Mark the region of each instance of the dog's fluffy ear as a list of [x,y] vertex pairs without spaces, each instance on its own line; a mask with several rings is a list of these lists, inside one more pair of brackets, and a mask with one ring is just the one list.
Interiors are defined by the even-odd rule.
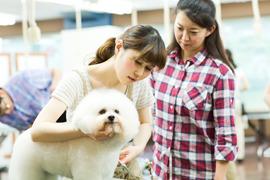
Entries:
[[81,121],[86,121],[81,119],[86,118],[86,117],[81,116],[81,117],[74,115],[73,117],[72,124],[74,128],[76,131],[81,130],[80,127],[83,127],[83,122]]
[[92,124],[90,123],[94,121],[90,119],[96,118],[90,115],[85,115],[83,116],[74,116],[73,119],[72,123],[74,128],[77,132],[78,130],[82,131],[85,134],[96,134],[97,132],[96,126],[94,125],[90,125]]
[[129,141],[134,138],[137,134],[139,130],[140,123],[138,113],[136,108],[132,102],[125,96],[122,96],[122,95],[118,97],[120,103],[122,104],[118,104],[120,112],[119,117],[120,115],[121,121],[121,129],[124,131],[120,134],[122,134],[122,138],[123,138],[127,141]]

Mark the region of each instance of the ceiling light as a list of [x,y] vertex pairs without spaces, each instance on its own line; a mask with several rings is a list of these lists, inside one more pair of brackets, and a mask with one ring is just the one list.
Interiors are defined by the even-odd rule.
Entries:
[[[97,12],[102,12],[114,14],[120,14],[118,15],[125,14],[131,14],[132,10],[132,2],[128,1],[118,0],[100,0],[96,2],[98,3],[94,3],[87,1],[86,1],[81,5],[81,9],[83,10]],[[121,4],[121,6],[118,5]]]
[[[70,6],[74,6],[78,7],[78,5],[80,9],[83,10],[94,12],[102,13],[121,14],[131,14],[132,10],[132,2],[124,0],[60,0],[36,0],[40,2],[55,3]],[[118,5],[121,4],[121,6]]]
[[36,1],[42,2],[53,3],[67,5],[69,6],[77,4],[83,3],[84,0],[38,0]]
[[0,13],[0,25],[3,26],[14,25],[16,22],[16,17],[13,15],[8,14]]

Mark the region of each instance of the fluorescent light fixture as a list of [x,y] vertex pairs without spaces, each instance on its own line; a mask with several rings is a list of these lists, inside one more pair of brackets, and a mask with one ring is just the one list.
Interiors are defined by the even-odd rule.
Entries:
[[0,26],[4,26],[13,25],[16,23],[16,17],[13,15],[2,13],[0,13]]
[[82,10],[94,12],[103,13],[101,12],[116,14],[131,14],[132,10],[132,3],[131,1],[123,0],[36,0],[40,2],[53,3],[60,4],[70,6],[74,6],[78,7]]
[[83,10],[97,12],[104,12],[109,13],[122,15],[123,14],[131,14],[132,12],[132,3],[131,1],[119,0],[100,0],[96,3],[92,3],[88,1],[84,2],[81,6],[82,11]]
[[[234,0],[220,0],[222,4],[225,3],[235,3],[244,2],[248,2],[252,0],[236,0],[238,1]],[[212,0],[214,1],[216,0]]]
[[70,6],[83,3],[84,0],[36,0],[40,2],[53,3],[60,4]]

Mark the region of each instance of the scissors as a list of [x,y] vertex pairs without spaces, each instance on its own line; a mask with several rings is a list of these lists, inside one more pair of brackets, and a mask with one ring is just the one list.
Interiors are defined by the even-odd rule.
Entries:
[[139,179],[127,168],[127,166],[120,161],[119,162],[122,168],[124,168],[131,176],[137,180]]

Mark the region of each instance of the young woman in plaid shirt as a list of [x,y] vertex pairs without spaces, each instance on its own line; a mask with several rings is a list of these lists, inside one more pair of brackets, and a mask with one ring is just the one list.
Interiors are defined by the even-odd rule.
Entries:
[[154,115],[153,129],[154,151],[152,167],[152,173],[155,179],[177,179],[185,180],[189,179],[204,180],[226,180],[227,162],[235,159],[237,151],[237,142],[234,123],[235,111],[234,103],[235,95],[234,79],[231,66],[226,57],[220,36],[218,24],[215,19],[215,4],[210,0],[180,0],[175,10],[174,37],[171,43],[168,47],[168,56],[167,63],[164,69],[160,70],[154,70],[151,75],[151,83],[156,100]]

